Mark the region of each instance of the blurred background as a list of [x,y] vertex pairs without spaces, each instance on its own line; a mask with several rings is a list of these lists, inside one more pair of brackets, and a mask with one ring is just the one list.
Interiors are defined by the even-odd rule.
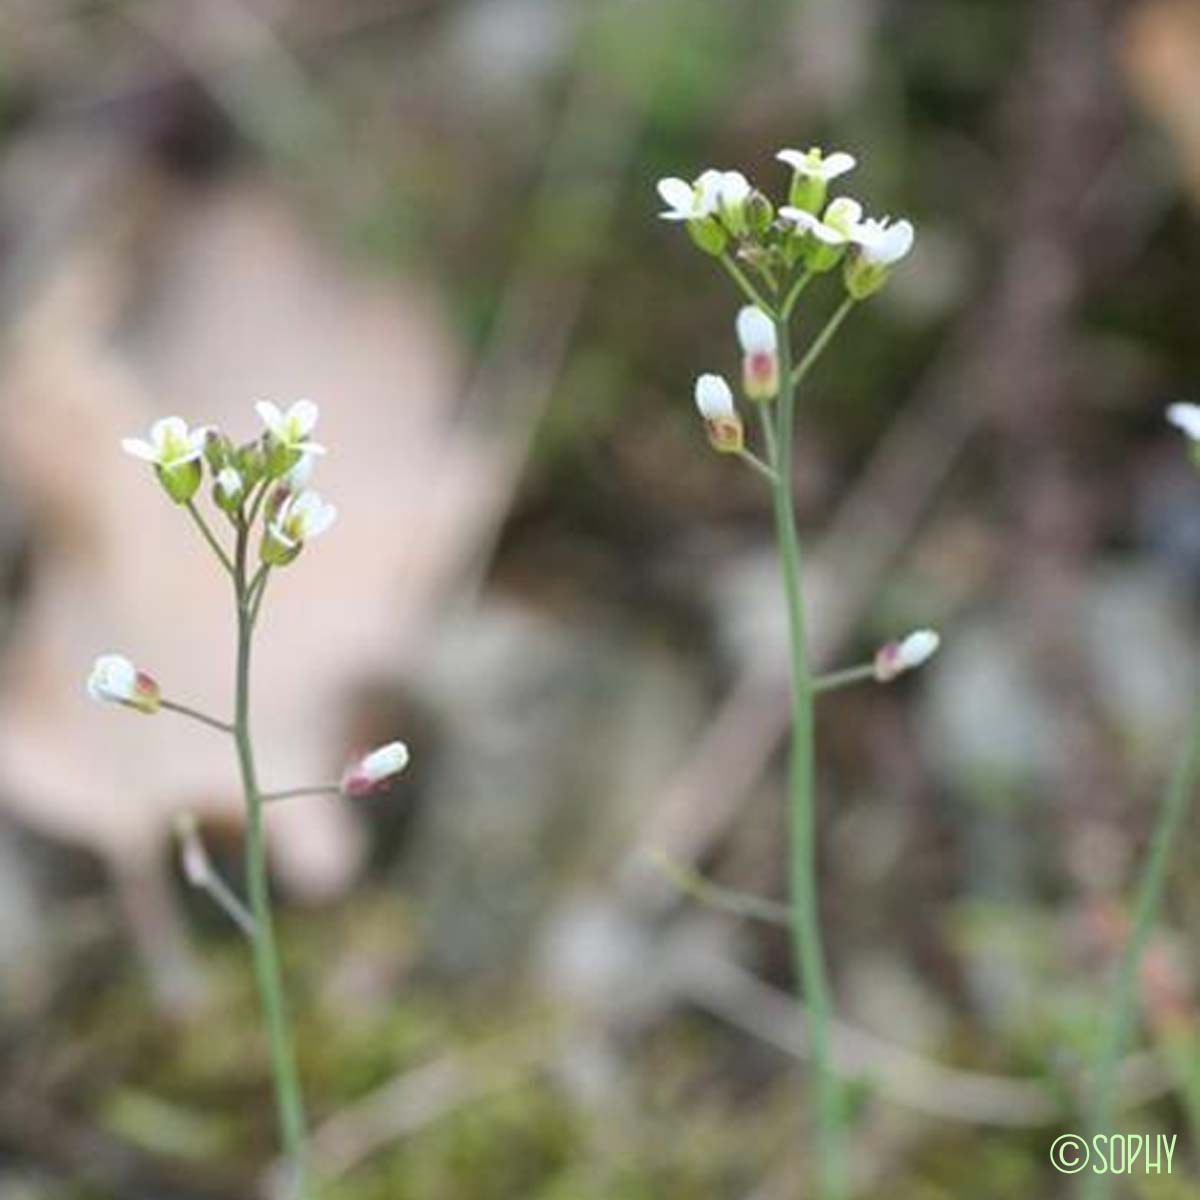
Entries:
[[[1162,409],[1196,394],[1200,360],[1200,6],[1189,0],[226,0],[3,0],[0,13],[0,1190],[3,1200],[241,1200],[269,1195],[275,1124],[245,946],[178,871],[171,818],[194,810],[215,863],[240,885],[238,798],[227,745],[202,727],[88,706],[81,683],[95,653],[129,653],[176,699],[227,712],[233,644],[223,583],[192,530],[117,443],[171,411],[251,437],[254,399],[317,399],[328,456],[315,481],[342,517],[267,596],[254,703],[265,776],[274,788],[329,779],[353,749],[401,736],[414,763],[390,793],[350,805],[298,799],[271,816],[289,976],[318,1163],[332,1200],[794,1200],[806,1194],[808,1089],[786,930],[719,911],[723,888],[784,899],[784,635],[766,495],[754,475],[708,451],[689,393],[697,371],[737,371],[729,282],[657,213],[656,178],[736,166],[778,197],[780,146],[848,148],[861,159],[845,190],[918,226],[917,251],[822,361],[803,402],[794,482],[809,555],[813,655],[826,667],[865,660],[883,640],[923,624],[943,631],[943,653],[910,679],[823,698],[819,720],[823,915],[856,1102],[855,1167],[862,1193],[911,1200],[1066,1196],[1046,1157],[1056,1134],[1079,1128],[1082,1088],[1155,806],[1194,695],[1200,483]],[[1123,1070],[1121,1120],[1137,1131],[1185,1132],[1196,1105],[1197,829],[1191,822],[1141,980],[1139,1047]],[[1200,1148],[1181,1135],[1172,1177],[1130,1179],[1129,1197],[1193,1197]],[[801,338],[835,302],[829,286],[805,302]]]

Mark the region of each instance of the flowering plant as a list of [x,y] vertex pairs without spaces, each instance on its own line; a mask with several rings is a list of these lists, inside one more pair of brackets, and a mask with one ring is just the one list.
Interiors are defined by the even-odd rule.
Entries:
[[[156,420],[147,439],[127,438],[121,444],[128,454],[151,465],[169,500],[185,509],[232,584],[237,630],[234,715],[228,722],[164,696],[157,680],[120,653],[98,656],[85,685],[91,698],[151,715],[167,709],[228,734],[234,742],[243,788],[247,822],[246,875],[247,903],[213,870],[198,839],[194,821],[184,815],[179,825],[185,877],[220,905],[250,940],[268,1044],[280,1129],[291,1172],[291,1192],[299,1200],[315,1196],[306,1159],[305,1120],[283,987],[265,860],[263,805],[305,794],[365,795],[382,788],[408,765],[408,751],[402,742],[392,742],[369,753],[347,767],[340,782],[265,792],[259,785],[250,726],[250,669],[253,638],[271,574],[295,561],[308,543],[327,531],[337,518],[336,509],[307,487],[315,460],[326,449],[311,439],[319,418],[318,406],[302,399],[284,412],[269,401],[256,406],[265,428],[259,436],[239,445],[214,427],[191,430],[179,416]],[[214,528],[195,502],[207,470],[212,480],[211,499],[224,525]]]
[[[659,216],[684,225],[695,246],[718,261],[747,302],[736,315],[735,330],[741,351],[741,390],[754,409],[761,431],[760,451],[750,449],[731,385],[718,373],[704,373],[696,379],[694,395],[712,449],[741,460],[763,477],[770,489],[789,625],[792,722],[790,789],[791,920],[815,1070],[817,1121],[818,1195],[826,1200],[846,1195],[845,1102],[834,1073],[831,1044],[831,1002],[818,912],[814,794],[813,706],[816,694],[860,681],[887,682],[925,662],[938,649],[938,634],[922,629],[881,648],[872,661],[821,676],[811,673],[806,650],[806,616],[802,594],[802,560],[795,519],[791,480],[797,390],[855,306],[877,293],[913,247],[916,233],[910,221],[867,217],[860,202],[844,195],[828,200],[829,185],[856,166],[851,154],[783,149],[777,156],[792,172],[784,202],[778,206],[737,171],[706,170],[692,182],[675,178],[660,180],[657,191],[668,207]],[[793,324],[802,295],[813,281],[839,271],[841,299],[831,318],[799,358],[793,350]]]

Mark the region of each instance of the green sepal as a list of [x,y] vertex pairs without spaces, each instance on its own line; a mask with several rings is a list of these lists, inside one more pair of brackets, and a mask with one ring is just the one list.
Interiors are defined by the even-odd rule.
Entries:
[[303,547],[300,542],[292,546],[287,546],[272,535],[269,530],[264,535],[260,544],[260,557],[263,562],[273,567],[286,566],[297,558]]
[[822,179],[795,172],[789,188],[789,205],[817,216],[824,207],[827,194],[827,183]]
[[718,257],[723,254],[728,243],[728,235],[718,220],[712,216],[705,218],[686,221],[687,230],[693,241],[702,251],[714,257]]
[[170,498],[177,504],[185,504],[193,498],[202,481],[203,469],[199,459],[194,459],[188,462],[171,466],[155,466],[159,481]]

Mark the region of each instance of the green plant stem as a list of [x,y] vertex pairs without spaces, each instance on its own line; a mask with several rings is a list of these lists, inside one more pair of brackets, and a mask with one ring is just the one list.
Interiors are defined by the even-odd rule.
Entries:
[[[807,1015],[815,1079],[818,1175],[817,1196],[822,1200],[836,1200],[846,1194],[845,1154],[840,1089],[834,1074],[831,1044],[831,1004],[818,907],[815,801],[813,706],[814,687],[808,661],[800,547],[795,522],[791,472],[796,384],[801,373],[793,374],[788,323],[779,318],[777,325],[781,386],[774,467],[777,478],[772,490],[775,525],[789,625],[792,722],[789,775],[790,873],[793,942]],[[822,349],[846,313],[844,304],[817,340]]]
[[776,474],[774,469],[761,459],[750,451],[743,448],[737,455],[748,465],[772,484],[776,482]]
[[655,862],[671,882],[682,892],[704,906],[739,917],[761,921],[786,928],[792,926],[792,911],[790,906],[766,898],[748,894],[713,883],[690,867],[673,859],[661,852],[656,852],[653,856]]
[[847,296],[835,312],[794,370],[785,369],[781,361],[781,378],[786,379],[790,378],[793,387],[798,386],[826,348],[856,303],[853,297]]
[[774,310],[772,306],[762,295],[734,260],[729,253],[725,252],[720,257],[720,261],[735,283],[745,296],[749,300],[769,315],[774,316]]
[[[1196,706],[1184,751],[1177,761],[1164,792],[1147,858],[1138,883],[1131,928],[1118,973],[1107,1030],[1095,1071],[1088,1123],[1089,1135],[1114,1133],[1112,1126],[1119,1061],[1133,1032],[1139,968],[1162,902],[1170,852],[1179,835],[1200,775],[1200,703]],[[1101,1200],[1111,1194],[1111,1175],[1086,1173],[1080,1191],[1085,1200]]]
[[227,572],[232,576],[234,572],[234,566],[229,556],[196,506],[193,500],[189,499],[185,506],[204,538]]
[[876,680],[874,663],[866,663],[817,676],[813,681],[813,692],[819,694],[835,690],[861,682]]
[[813,273],[805,270],[796,280],[789,291],[780,310],[780,315],[785,322],[789,321],[794,308],[802,293],[813,277]]
[[299,797],[326,795],[342,795],[341,788],[336,784],[325,784],[299,787],[288,789],[261,793],[260,799],[265,803],[271,803]]
[[246,870],[247,889],[254,925],[251,937],[255,972],[266,1031],[282,1143],[293,1173],[295,1193],[299,1200],[313,1200],[315,1194],[309,1181],[305,1120],[294,1051],[284,997],[281,966],[274,926],[266,864],[262,795],[258,785],[250,727],[250,675],[253,622],[252,601],[247,582],[247,529],[243,526],[238,533],[235,570],[238,632],[234,732],[247,812]]
[[161,709],[185,716],[227,734],[234,734],[234,727],[230,724],[220,720],[191,707],[161,697],[158,704]]

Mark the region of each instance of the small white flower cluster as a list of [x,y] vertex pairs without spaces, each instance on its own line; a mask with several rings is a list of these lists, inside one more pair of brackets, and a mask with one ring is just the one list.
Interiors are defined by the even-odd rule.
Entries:
[[212,473],[212,500],[238,530],[247,532],[261,510],[266,516],[259,550],[262,562],[278,567],[293,561],[305,543],[326,531],[336,519],[336,507],[323,501],[317,493],[307,489],[317,457],[325,453],[325,448],[311,439],[319,418],[318,406],[309,400],[297,401],[284,412],[272,402],[260,401],[255,406],[265,430],[259,437],[239,446],[213,427],[190,429],[182,418],[173,415],[154,422],[146,439],[128,438],[121,441],[125,452],[152,465],[162,486],[174,502],[191,506],[203,480],[205,463]]
[[723,256],[733,242],[740,258],[759,269],[766,278],[785,277],[799,265],[812,274],[828,272],[844,261],[845,288],[856,299],[865,299],[882,287],[894,266],[910,253],[916,237],[911,221],[866,217],[860,203],[844,195],[827,203],[828,184],[853,169],[856,160],[846,152],[823,153],[818,147],[806,152],[784,148],[775,156],[793,170],[787,201],[775,211],[770,200],[739,172],[706,169],[692,182],[677,178],[662,178],[656,187],[667,208],[659,214],[665,220],[684,223],[697,246],[713,256]]

